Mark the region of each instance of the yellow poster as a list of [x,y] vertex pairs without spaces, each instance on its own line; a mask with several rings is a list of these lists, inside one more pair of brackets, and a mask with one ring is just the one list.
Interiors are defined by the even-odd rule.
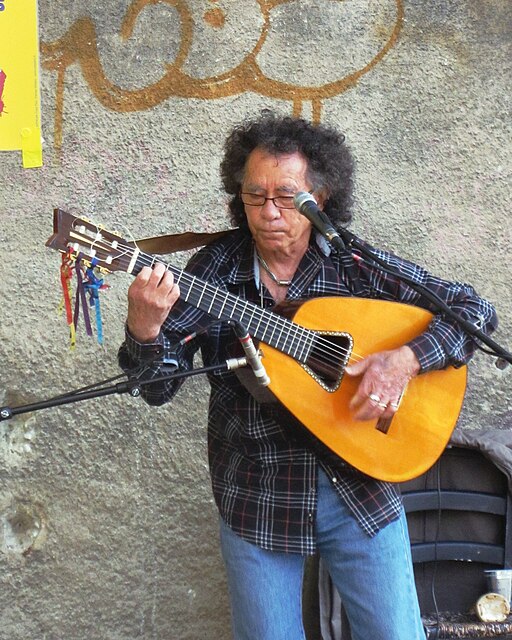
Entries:
[[23,167],[29,168],[42,166],[42,154],[39,75],[39,53],[37,11],[37,0],[0,0],[0,151],[22,150]]

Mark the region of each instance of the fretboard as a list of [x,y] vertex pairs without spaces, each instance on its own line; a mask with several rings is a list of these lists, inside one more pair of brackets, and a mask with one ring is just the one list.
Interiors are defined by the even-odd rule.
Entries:
[[[214,286],[203,280],[167,263],[166,268],[171,272],[180,288],[181,298],[186,302],[215,318],[220,320],[237,322],[249,332],[251,336],[269,345],[290,356],[299,362],[306,362],[315,341],[315,333],[273,312],[261,308],[257,305]],[[135,257],[128,271],[136,276],[143,266],[152,266],[157,259],[141,252],[133,256]]]

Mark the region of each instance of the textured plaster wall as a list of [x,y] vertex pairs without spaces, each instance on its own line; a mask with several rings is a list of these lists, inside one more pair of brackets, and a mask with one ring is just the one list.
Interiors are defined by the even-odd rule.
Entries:
[[[65,320],[59,314],[58,254],[45,248],[55,206],[86,215],[126,236],[139,237],[190,230],[218,230],[226,227],[225,205],[217,173],[223,137],[232,124],[266,107],[314,118],[344,129],[357,161],[357,199],[353,229],[369,240],[428,266],[442,276],[468,281],[496,304],[502,322],[495,339],[511,348],[510,244],[511,110],[511,6],[509,0],[394,0],[298,1],[200,0],[73,2],[39,0],[44,167],[23,171],[18,152],[0,154],[0,404],[16,407],[117,375],[116,351],[122,339],[129,275],[111,275],[103,300],[105,345],[86,337],[81,323],[75,351],[68,350]],[[206,387],[204,379],[191,380],[172,405],[154,410],[127,396],[115,396],[22,415],[0,424],[0,639],[192,640],[229,637],[229,617],[205,456]],[[479,354],[470,365],[468,393],[459,424],[465,428],[511,428],[510,370],[499,371],[490,357]],[[173,262],[180,265],[187,256],[177,255]]]

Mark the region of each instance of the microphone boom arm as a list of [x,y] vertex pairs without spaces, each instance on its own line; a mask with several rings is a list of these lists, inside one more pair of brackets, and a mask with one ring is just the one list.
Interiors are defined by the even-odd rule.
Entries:
[[[498,344],[473,324],[455,312],[435,293],[389,266],[377,255],[366,246],[360,242],[356,236],[346,229],[342,227],[335,229],[328,217],[318,206],[315,199],[309,192],[298,192],[294,198],[294,204],[297,210],[309,220],[312,224],[337,250],[346,251],[353,247],[357,249],[365,257],[384,271],[391,274],[407,284],[431,303],[435,312],[441,313],[457,323],[476,343],[479,349],[485,352],[497,357],[496,366],[502,370],[512,362],[512,354]],[[490,352],[482,348],[479,341],[490,348]]]

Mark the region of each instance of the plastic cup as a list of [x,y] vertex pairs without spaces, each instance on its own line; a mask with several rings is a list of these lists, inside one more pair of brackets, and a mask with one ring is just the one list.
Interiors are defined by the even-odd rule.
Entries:
[[512,570],[508,569],[502,569],[500,570],[486,570],[485,573],[488,587],[490,591],[504,596],[510,604],[512,597]]

